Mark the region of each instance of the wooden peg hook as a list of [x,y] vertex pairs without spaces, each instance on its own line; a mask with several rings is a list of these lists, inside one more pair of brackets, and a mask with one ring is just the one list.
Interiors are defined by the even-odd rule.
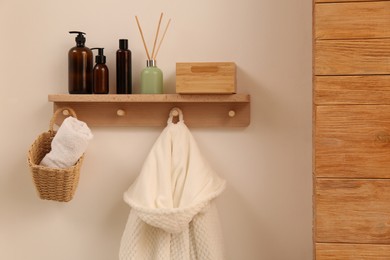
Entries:
[[231,117],[231,118],[235,116],[236,114],[237,113],[233,110],[230,110],[228,113],[229,117]]
[[179,111],[175,108],[173,109],[172,110],[172,116],[175,117],[179,115]]
[[70,113],[68,109],[64,109],[62,112],[62,113],[64,116],[68,116]]
[[117,116],[120,116],[121,117],[125,115],[126,114],[124,110],[122,109],[118,109],[116,112]]

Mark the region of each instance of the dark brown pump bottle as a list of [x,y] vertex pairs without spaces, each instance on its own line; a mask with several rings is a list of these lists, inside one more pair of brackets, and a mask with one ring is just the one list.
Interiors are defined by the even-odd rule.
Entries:
[[96,94],[108,94],[109,90],[109,71],[107,66],[106,65],[106,57],[103,52],[105,48],[91,48],[91,50],[97,49],[98,50],[98,54],[95,58],[95,60],[96,64],[93,69],[93,93]]
[[69,33],[73,34],[74,33],[78,34],[75,39],[76,42],[76,46],[70,49],[68,53],[68,90],[70,94],[92,94],[92,90],[93,76],[92,72],[93,66],[93,56],[92,52],[89,48],[85,46],[86,39],[83,34],[85,34],[84,32],[76,31],[70,31]]

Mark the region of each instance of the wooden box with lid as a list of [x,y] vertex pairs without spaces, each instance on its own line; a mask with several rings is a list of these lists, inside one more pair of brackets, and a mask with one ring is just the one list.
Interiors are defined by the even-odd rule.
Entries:
[[232,94],[236,93],[236,66],[234,62],[195,62],[191,63],[176,63],[176,93],[181,94]]

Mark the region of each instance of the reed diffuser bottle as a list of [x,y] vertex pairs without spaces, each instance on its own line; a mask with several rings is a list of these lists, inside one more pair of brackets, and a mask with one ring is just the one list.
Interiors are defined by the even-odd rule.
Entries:
[[141,73],[141,94],[162,94],[163,92],[163,74],[161,70],[156,66],[156,60],[147,60],[147,66],[146,66]]
[[141,27],[137,16],[135,16],[137,23],[142,39],[146,53],[148,59],[146,63],[146,66],[141,73],[141,94],[163,94],[163,72],[157,67],[156,62],[156,58],[159,50],[168,28],[171,20],[168,21],[166,28],[157,48],[156,50],[156,45],[158,38],[161,23],[163,15],[161,12],[160,19],[158,25],[153,47],[152,54],[150,55],[147,47],[145,41]]

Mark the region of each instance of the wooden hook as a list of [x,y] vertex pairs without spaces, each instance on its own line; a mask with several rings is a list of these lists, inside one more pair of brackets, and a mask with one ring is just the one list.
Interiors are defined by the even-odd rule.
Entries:
[[68,116],[70,113],[68,109],[64,109],[62,112],[62,113],[64,116]]
[[236,114],[237,113],[233,110],[230,110],[228,113],[229,117],[231,117],[231,118],[235,116]]
[[173,109],[172,110],[172,116],[175,117],[179,115],[179,111],[175,108]]
[[123,116],[126,114],[124,110],[122,109],[118,109],[116,112],[118,116],[122,117]]

